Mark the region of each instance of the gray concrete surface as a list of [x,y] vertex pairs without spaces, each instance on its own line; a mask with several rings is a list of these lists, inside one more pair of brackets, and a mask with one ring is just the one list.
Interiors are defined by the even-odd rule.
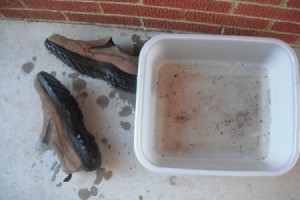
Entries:
[[[229,199],[300,199],[300,166],[299,161],[291,171],[281,177],[208,177],[182,176],[152,173],[143,168],[136,159],[133,148],[134,116],[135,95],[127,93],[114,89],[103,81],[90,78],[76,73],[48,52],[43,44],[45,38],[54,33],[58,33],[76,39],[89,40],[111,35],[114,41],[129,53],[136,54],[146,39],[158,33],[150,33],[139,31],[88,25],[80,25],[0,20],[0,159],[0,199],[131,199],[143,200],[152,199]],[[84,121],[88,130],[95,136],[103,156],[103,164],[101,169],[96,172],[81,172],[75,173],[69,182],[62,182],[67,175],[62,171],[56,154],[51,150],[39,145],[38,140],[43,123],[41,106],[39,97],[33,86],[34,77],[41,69],[54,74],[71,92],[77,99],[84,116]],[[300,56],[300,50],[296,49],[298,56]]]

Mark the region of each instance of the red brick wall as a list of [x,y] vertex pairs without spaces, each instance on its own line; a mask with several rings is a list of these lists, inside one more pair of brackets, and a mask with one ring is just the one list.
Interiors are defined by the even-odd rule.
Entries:
[[5,19],[9,18],[18,19],[52,21],[60,21],[70,23],[102,24],[152,30],[194,32],[216,34],[243,35],[269,37],[273,37],[281,39],[296,47],[300,47],[300,0],[105,0],[107,1],[99,0],[0,0],[0,18]]

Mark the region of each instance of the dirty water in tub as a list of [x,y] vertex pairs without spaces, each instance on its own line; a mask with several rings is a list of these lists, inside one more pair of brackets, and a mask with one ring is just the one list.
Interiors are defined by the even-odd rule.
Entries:
[[262,160],[267,158],[269,152],[270,103],[271,103],[267,71],[264,67],[239,63],[212,63],[200,64],[196,62],[166,62],[161,65],[158,75],[157,86],[157,95],[158,95],[156,120],[157,126],[155,138],[157,142],[155,147],[158,153],[163,156],[182,156],[215,159],[249,159]]

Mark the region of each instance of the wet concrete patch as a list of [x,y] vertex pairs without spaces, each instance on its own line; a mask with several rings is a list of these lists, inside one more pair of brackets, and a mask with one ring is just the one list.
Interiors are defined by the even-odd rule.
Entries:
[[66,72],[62,72],[62,76],[65,76],[66,74]]
[[55,77],[56,77],[56,72],[55,71],[51,71],[50,74]]
[[101,141],[109,150],[111,148],[111,144],[108,144],[108,140],[106,138],[102,138]]
[[33,71],[34,67],[34,63],[32,62],[26,62],[28,63],[24,63],[21,68],[22,68],[22,70],[26,75],[31,73]]
[[128,35],[124,32],[121,32],[120,35],[122,37],[126,36]]
[[79,96],[81,98],[87,98],[88,97],[88,93],[85,91],[84,91],[80,93]]
[[99,96],[96,100],[97,105],[103,109],[107,107],[109,104],[109,98],[103,95],[101,96]]
[[56,187],[61,187],[62,186],[62,182],[58,182],[60,183],[56,184]]
[[79,77],[80,73],[76,72],[74,73],[72,73],[67,76],[70,78],[75,79]]
[[58,164],[55,168],[53,174],[51,178],[51,182],[54,182],[56,178],[56,176],[58,173],[61,167],[61,164]]
[[139,200],[143,200],[143,196],[141,195],[138,196]]
[[111,99],[115,98],[116,95],[114,91],[111,91],[109,94],[109,96]]
[[132,125],[128,122],[120,122],[121,127],[125,130],[130,130],[131,126]]
[[78,196],[79,196],[81,200],[86,200],[92,196],[97,196],[98,192],[98,188],[94,186],[93,185],[90,189],[90,190],[86,188],[80,189],[78,192]]
[[119,116],[124,117],[128,116],[132,114],[132,108],[129,106],[124,106],[120,112],[119,111]]
[[109,141],[105,138],[103,138],[102,137],[101,142],[106,145],[108,142]]
[[50,169],[52,171],[53,171],[58,162],[56,160],[52,165]]
[[45,144],[40,141],[37,141],[35,145],[35,149],[37,150],[42,154],[47,151],[51,149],[50,148],[49,146]]
[[87,84],[85,80],[78,78],[72,82],[73,90],[79,92],[87,88],[86,87]]
[[123,101],[124,102],[125,102],[130,106],[135,107],[136,99],[136,94],[131,93],[127,92],[114,88],[113,87],[109,95],[112,99],[113,96],[114,98],[116,94],[118,95],[119,99]]
[[135,56],[138,56],[139,54],[141,49],[147,40],[141,40],[141,37],[139,35],[133,34],[131,40],[132,38],[133,43],[134,41],[133,52]]
[[172,176],[168,178],[170,179],[168,180],[171,186],[172,185],[176,185],[176,176]]
[[105,180],[109,180],[112,177],[113,173],[112,171],[107,171],[103,168],[100,168],[100,169],[96,171],[96,178],[94,182],[94,185],[99,185],[104,177]]
[[33,56],[32,59],[33,62],[37,61],[37,57],[35,56]]

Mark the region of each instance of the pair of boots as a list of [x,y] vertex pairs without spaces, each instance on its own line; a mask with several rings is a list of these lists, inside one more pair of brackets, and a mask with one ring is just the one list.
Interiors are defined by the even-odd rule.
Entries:
[[[40,138],[42,142],[50,146],[57,154],[65,172],[69,174],[80,170],[91,171],[98,169],[101,164],[101,154],[93,136],[86,129],[83,122],[83,117],[75,98],[70,94],[69,90],[54,77],[48,73],[42,71],[37,74],[34,85],[40,96],[41,101],[44,114],[44,120],[43,129]],[[133,57],[123,52],[119,47],[114,44],[111,37],[109,37],[93,41],[88,41],[72,40],[56,34],[46,39],[45,46],[57,57],[70,67],[83,74],[93,77],[103,79],[117,88],[130,92],[135,92],[136,88],[137,62],[137,57]]]

